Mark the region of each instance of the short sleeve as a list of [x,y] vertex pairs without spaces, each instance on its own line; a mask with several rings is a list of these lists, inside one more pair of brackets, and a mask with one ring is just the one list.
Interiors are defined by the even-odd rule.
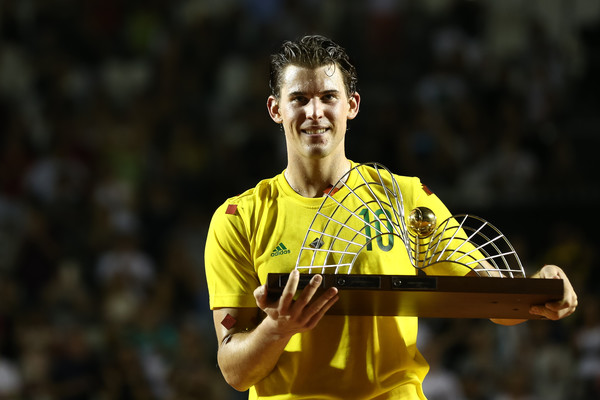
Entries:
[[210,297],[210,308],[233,307],[256,307],[253,292],[260,283],[251,258],[250,244],[243,207],[234,201],[228,201],[219,207],[213,215],[209,228],[205,251],[205,266],[207,283]]

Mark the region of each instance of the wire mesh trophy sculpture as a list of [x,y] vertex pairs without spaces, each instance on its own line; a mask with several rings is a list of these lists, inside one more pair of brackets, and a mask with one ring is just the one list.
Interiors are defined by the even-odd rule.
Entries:
[[[425,271],[428,267],[440,263],[457,263],[481,275],[501,277],[525,277],[525,272],[516,251],[506,237],[495,227],[485,220],[468,214],[456,215],[438,223],[436,215],[425,206],[412,209],[406,219],[402,193],[395,178],[387,168],[377,163],[369,163],[376,174],[365,176],[357,166],[345,174],[333,188],[348,188],[341,198],[333,195],[334,189],[327,193],[308,230],[298,256],[296,267],[300,272],[313,273],[352,273],[360,253],[371,246],[373,241],[383,243],[386,237],[388,242],[399,240],[406,249],[410,262],[416,269]],[[347,185],[348,176],[353,170],[358,174],[358,183],[352,187]]]
[[[562,280],[526,278],[524,269],[516,251],[506,237],[494,226],[480,217],[464,214],[451,216],[442,221],[427,207],[419,207],[406,211],[400,187],[393,174],[380,163],[359,164],[345,174],[326,194],[308,229],[299,252],[295,268],[300,271],[299,290],[306,286],[314,274],[322,274],[321,290],[334,286],[339,289],[339,300],[327,313],[346,315],[377,315],[462,318],[538,318],[528,313],[530,305],[562,298]],[[361,255],[377,246],[384,251],[390,251],[395,244],[402,246],[381,262],[406,263],[406,258],[414,270],[409,268],[411,274],[383,275],[366,271],[361,263]],[[271,296],[279,296],[287,283],[288,273],[270,273],[267,279],[267,289]],[[442,276],[427,271],[444,271],[445,263],[454,268],[466,268],[463,275],[473,276]],[[407,272],[405,266],[397,270]]]

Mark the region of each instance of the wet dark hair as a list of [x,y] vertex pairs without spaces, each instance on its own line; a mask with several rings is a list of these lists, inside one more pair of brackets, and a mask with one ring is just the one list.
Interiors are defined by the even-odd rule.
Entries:
[[269,84],[272,95],[279,98],[281,87],[281,80],[283,71],[287,66],[292,65],[314,69],[325,65],[334,64],[342,73],[347,95],[350,96],[356,92],[357,76],[356,69],[352,64],[344,48],[343,48],[328,38],[320,35],[311,35],[303,37],[296,41],[285,41],[282,45],[280,51],[271,56]]

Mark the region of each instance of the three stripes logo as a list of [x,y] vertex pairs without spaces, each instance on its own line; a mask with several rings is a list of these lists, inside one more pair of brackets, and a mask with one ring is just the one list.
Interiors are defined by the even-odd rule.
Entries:
[[290,253],[290,250],[286,248],[286,246],[281,242],[273,251],[271,254],[271,257],[288,254]]

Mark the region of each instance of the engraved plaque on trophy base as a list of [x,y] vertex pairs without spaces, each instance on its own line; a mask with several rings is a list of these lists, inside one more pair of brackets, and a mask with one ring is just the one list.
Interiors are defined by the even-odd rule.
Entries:
[[[313,299],[329,287],[338,287],[340,300],[328,311],[328,315],[397,316],[413,316],[431,318],[495,318],[518,319],[541,319],[542,317],[529,314],[529,306],[561,299],[563,294],[563,281],[559,279],[519,278],[440,276],[369,275],[349,274],[322,274],[323,280]],[[269,273],[267,283],[267,290],[270,297],[274,300],[280,296],[289,277],[287,273]],[[306,286],[314,274],[300,274],[298,292]]]

